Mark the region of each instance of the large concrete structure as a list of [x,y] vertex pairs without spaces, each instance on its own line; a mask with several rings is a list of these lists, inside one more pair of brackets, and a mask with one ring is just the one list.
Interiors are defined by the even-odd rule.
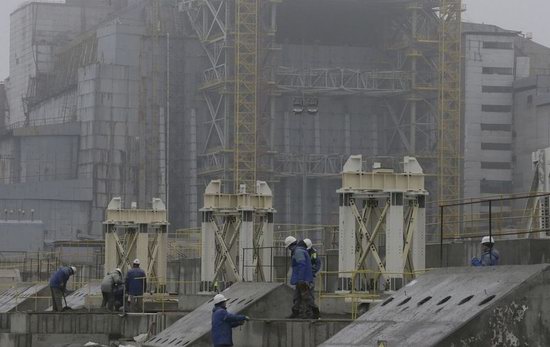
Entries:
[[[72,238],[78,233],[100,237],[104,208],[114,195],[144,207],[154,196],[166,200],[172,227],[198,227],[203,189],[211,179],[221,179],[226,187],[232,187],[233,115],[234,18],[229,14],[233,2],[216,0],[212,6],[200,6],[188,1],[70,1],[66,3],[30,3],[12,13],[12,50],[7,85],[9,113],[0,146],[2,177],[0,207],[34,209],[53,238]],[[432,0],[348,3],[325,2],[314,5],[308,0],[263,5],[260,27],[262,38],[262,69],[258,108],[258,179],[267,181],[273,190],[280,223],[317,224],[336,223],[338,203],[334,192],[338,187],[338,175],[348,155],[362,153],[367,157],[417,155],[428,172],[435,172],[434,151],[437,135],[434,109],[437,75],[432,63],[437,57],[437,32],[436,3]],[[305,96],[319,99],[317,116],[292,114],[293,99]],[[327,32],[325,18],[330,15],[336,23]],[[205,25],[213,30],[201,32]],[[72,18],[65,21],[50,18]]]
[[[522,149],[523,142],[513,133],[526,126],[513,120],[513,114],[518,112],[518,98],[514,99],[514,82],[526,77],[546,72],[550,67],[550,48],[542,46],[521,35],[521,32],[506,30],[495,26],[465,23],[463,32],[465,61],[464,72],[465,107],[464,116],[464,161],[463,190],[465,198],[475,198],[490,195],[529,191],[529,186],[512,184],[514,175],[530,175],[529,171],[531,154]],[[521,162],[529,164],[525,166],[514,165]]]

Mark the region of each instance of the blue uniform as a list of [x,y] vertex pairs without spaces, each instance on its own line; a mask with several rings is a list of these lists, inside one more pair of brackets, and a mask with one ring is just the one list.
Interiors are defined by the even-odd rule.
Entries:
[[242,322],[246,320],[246,316],[242,315],[232,314],[228,312],[225,307],[219,306],[214,306],[212,313],[212,328],[211,332],[212,340],[214,346],[233,346],[232,333],[232,329],[242,324]]
[[301,282],[309,283],[313,281],[313,276],[311,263],[311,259],[304,243],[301,240],[294,248],[292,251],[292,274],[290,284],[295,285]]
[[312,273],[314,278],[315,278],[317,273],[320,271],[321,267],[321,259],[318,257],[317,250],[313,247],[308,250],[308,253],[310,256],[312,268]]
[[66,285],[69,279],[72,274],[72,269],[69,267],[62,267],[56,271],[51,277],[49,281],[49,286],[53,288],[57,288],[63,290],[63,292],[66,288]]
[[498,251],[494,248],[491,249],[482,253],[480,258],[473,258],[471,262],[472,267],[473,266],[494,266],[499,265],[500,255]]
[[127,272],[126,279],[126,287],[128,295],[137,296],[142,296],[145,290],[146,286],[146,275],[143,269],[134,267]]

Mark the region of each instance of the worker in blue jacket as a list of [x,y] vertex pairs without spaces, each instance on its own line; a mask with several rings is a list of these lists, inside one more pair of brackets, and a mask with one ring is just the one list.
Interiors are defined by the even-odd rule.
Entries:
[[493,237],[483,236],[481,243],[481,250],[482,252],[480,258],[476,257],[472,259],[471,264],[473,266],[494,266],[499,265],[500,255],[498,251],[494,246],[495,242]]
[[68,281],[70,277],[76,273],[76,267],[72,266],[63,266],[53,273],[49,281],[49,286],[51,291],[53,310],[56,311],[62,311],[63,307],[62,299],[67,291],[66,286]]
[[213,345],[215,347],[226,347],[233,346],[232,333],[232,329],[244,324],[245,321],[250,320],[247,316],[229,313],[227,310],[226,305],[227,300],[223,294],[217,294],[214,298],[214,307],[212,313],[212,327],[211,334]]
[[140,268],[140,260],[136,258],[133,262],[133,267],[127,272],[126,279],[126,290],[128,294],[128,299],[130,312],[143,312],[143,295],[145,291],[146,287],[146,274],[144,270]]
[[319,308],[315,303],[315,290],[316,274],[320,271],[321,267],[321,260],[316,249],[313,246],[312,241],[308,238],[303,240],[306,245],[308,253],[310,257],[312,269],[313,280],[310,284],[310,290],[311,300],[312,306],[313,318],[319,318],[320,316]]
[[310,256],[307,251],[307,246],[303,240],[297,241],[295,237],[289,235],[285,240],[285,247],[291,251],[292,273],[290,283],[291,285],[295,285],[292,313],[288,318],[293,318],[310,319],[315,318],[312,310],[313,304],[311,297],[310,285],[313,280],[313,276]]

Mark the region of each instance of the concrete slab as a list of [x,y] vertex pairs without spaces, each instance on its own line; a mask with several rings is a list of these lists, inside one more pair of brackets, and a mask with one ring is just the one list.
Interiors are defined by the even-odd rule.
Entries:
[[32,297],[37,295],[42,292],[47,288],[46,284],[18,283],[19,284],[14,284],[7,287],[0,287],[0,313],[9,312],[13,310],[20,305],[24,305],[26,301],[31,300],[32,302]]
[[479,268],[466,267],[434,270],[418,278],[335,335],[321,346],[327,347],[344,346],[378,346],[383,343],[388,346],[420,346],[483,345],[550,345],[550,334],[547,328],[541,329],[537,322],[548,322],[550,318],[550,264],[524,266],[503,266]]
[[[228,298],[227,306],[229,311],[233,313],[242,313],[253,317],[274,318],[282,318],[289,315],[292,302],[292,289],[286,285],[279,283],[236,283],[221,293]],[[146,342],[145,346],[163,347],[168,346],[210,346],[211,317],[213,296],[212,298],[168,328]]]
[[[71,307],[74,310],[82,309],[86,307],[86,301],[87,297],[94,296],[101,296],[101,286],[99,282],[95,283],[89,283],[72,293],[66,297],[67,306]],[[46,311],[51,311],[54,309],[50,306]],[[65,301],[63,304],[65,305]]]

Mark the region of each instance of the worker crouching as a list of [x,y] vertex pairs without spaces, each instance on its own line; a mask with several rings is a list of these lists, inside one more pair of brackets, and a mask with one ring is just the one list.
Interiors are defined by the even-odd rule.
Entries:
[[[117,294],[121,289],[124,282],[122,278],[122,270],[118,268],[113,271],[105,276],[101,284],[101,288],[103,299],[101,308],[105,308],[106,307],[109,311],[118,310],[115,306],[115,298]],[[122,300],[117,300],[120,302]]]

